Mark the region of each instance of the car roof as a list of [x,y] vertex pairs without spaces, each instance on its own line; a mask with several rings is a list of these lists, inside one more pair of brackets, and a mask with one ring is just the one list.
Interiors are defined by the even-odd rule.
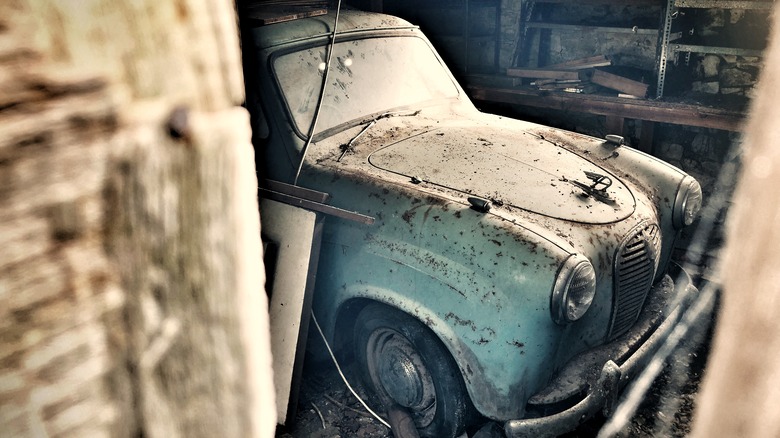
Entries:
[[[257,49],[263,49],[299,40],[328,36],[332,31],[336,15],[335,11],[330,11],[324,15],[298,19],[255,27],[252,31],[254,41]],[[418,27],[406,21],[397,17],[383,14],[353,10],[342,10],[339,15],[338,34],[360,31],[383,30],[414,29]]]

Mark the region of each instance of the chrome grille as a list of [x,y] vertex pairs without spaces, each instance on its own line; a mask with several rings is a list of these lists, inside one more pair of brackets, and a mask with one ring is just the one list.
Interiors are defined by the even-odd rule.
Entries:
[[652,284],[659,260],[660,248],[660,232],[657,225],[644,223],[633,230],[623,242],[616,253],[614,269],[614,304],[610,329],[608,337],[611,340],[625,333],[635,323],[641,310],[647,294]]

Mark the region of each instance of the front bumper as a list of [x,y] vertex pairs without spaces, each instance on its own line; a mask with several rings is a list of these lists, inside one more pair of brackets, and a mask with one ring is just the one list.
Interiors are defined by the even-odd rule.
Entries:
[[[608,416],[613,412],[620,391],[643,369],[671,332],[692,299],[698,292],[689,275],[678,265],[672,264],[669,270],[670,278],[666,278],[667,283],[675,278],[674,284],[661,291],[662,285],[655,287],[648,297],[648,301],[638,321],[629,332],[614,341],[576,356],[563,368],[549,385],[529,399],[529,412],[537,412],[537,417],[506,421],[504,427],[507,437],[536,437],[555,436],[571,431],[601,410]],[[669,311],[664,311],[665,303],[678,303]]]

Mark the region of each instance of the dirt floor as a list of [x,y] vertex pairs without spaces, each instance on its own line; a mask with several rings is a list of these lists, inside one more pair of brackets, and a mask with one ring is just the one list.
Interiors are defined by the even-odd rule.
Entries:
[[[694,402],[706,361],[711,331],[706,324],[698,328],[675,353],[668,362],[664,371],[655,381],[628,427],[620,433],[620,437],[685,437],[689,432],[694,409]],[[309,361],[305,366],[299,399],[297,416],[286,426],[280,426],[277,430],[276,438],[393,437],[392,432],[371,416],[349,392],[332,363],[328,362],[313,363]],[[597,417],[587,422],[576,430],[563,436],[569,438],[595,437],[606,419]],[[361,397],[366,395],[358,379],[350,378],[350,382]],[[346,364],[345,371],[346,376],[356,376],[351,364]],[[474,430],[463,436],[474,437]],[[322,342],[318,337],[309,342]]]

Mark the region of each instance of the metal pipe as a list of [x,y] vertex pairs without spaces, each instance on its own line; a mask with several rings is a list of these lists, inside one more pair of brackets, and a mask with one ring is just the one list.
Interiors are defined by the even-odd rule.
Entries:
[[420,436],[415,426],[411,415],[408,411],[394,402],[388,409],[388,420],[392,433],[395,438],[419,438]]

